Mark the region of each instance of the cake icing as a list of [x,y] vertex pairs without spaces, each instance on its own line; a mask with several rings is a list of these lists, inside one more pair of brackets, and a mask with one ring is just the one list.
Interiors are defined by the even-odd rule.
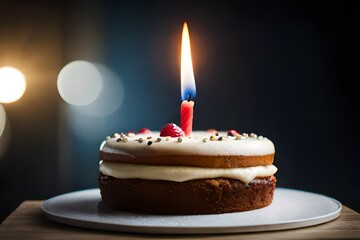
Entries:
[[260,156],[275,153],[274,143],[266,137],[258,136],[255,134],[244,134],[237,136],[227,136],[227,132],[220,132],[216,135],[213,133],[206,131],[194,131],[191,137],[172,138],[168,137],[160,137],[159,132],[153,132],[150,134],[135,134],[123,136],[116,134],[112,137],[110,137],[101,144],[100,151],[134,157],[164,155],[189,155],[218,156],[238,155],[243,156]]

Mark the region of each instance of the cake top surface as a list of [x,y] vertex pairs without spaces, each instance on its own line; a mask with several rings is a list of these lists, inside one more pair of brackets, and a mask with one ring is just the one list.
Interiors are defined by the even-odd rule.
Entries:
[[207,156],[231,156],[235,155],[246,156],[260,156],[275,153],[275,147],[271,140],[265,137],[252,133],[250,134],[244,133],[236,135],[230,135],[225,131],[214,132],[206,131],[193,131],[192,135],[188,137],[161,137],[159,132],[152,132],[140,134],[136,134],[132,133],[128,134],[114,134],[103,141],[100,147],[100,151],[108,153],[119,154],[134,157],[148,156],[165,155],[185,155],[194,156],[198,155]]

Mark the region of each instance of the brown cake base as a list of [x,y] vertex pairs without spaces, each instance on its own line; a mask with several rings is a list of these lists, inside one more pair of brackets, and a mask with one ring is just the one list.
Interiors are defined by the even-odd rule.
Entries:
[[224,178],[193,180],[182,182],[176,182],[157,180],[127,179],[118,179],[113,177],[100,174],[98,180],[99,186],[101,193],[102,199],[106,206],[124,211],[152,214],[172,214],[176,215],[189,214],[214,214],[236,212],[252,210],[268,206],[272,201],[277,179],[273,176],[264,178],[256,178],[248,184],[245,184],[239,180]]

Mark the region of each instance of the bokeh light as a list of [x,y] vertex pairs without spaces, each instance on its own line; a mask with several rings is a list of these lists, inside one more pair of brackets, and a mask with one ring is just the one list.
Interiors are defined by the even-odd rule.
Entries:
[[86,61],[82,61],[74,61],[70,63],[63,67],[58,76],[57,85],[59,93],[63,100],[70,104],[81,106],[87,105],[92,103],[99,95],[102,89],[103,85],[103,79],[101,74],[99,70],[95,64]]
[[6,114],[5,110],[1,104],[0,105],[0,139],[4,131],[6,122]]
[[[109,132],[117,126],[119,120],[113,120],[120,115],[115,114],[122,104],[124,99],[125,93],[122,80],[110,69],[102,64],[85,62],[92,65],[91,67],[96,68],[102,83],[100,87],[98,87],[99,92],[95,95],[93,95],[94,99],[89,103],[85,105],[73,104],[66,104],[64,113],[70,128],[75,135],[87,141],[98,141],[99,137],[103,137],[104,134]],[[111,116],[112,121],[109,121],[109,116]],[[60,78],[61,73],[59,75],[58,84],[61,77]]]
[[101,75],[103,82],[102,88],[96,99],[91,103],[87,105],[81,106],[74,106],[75,110],[87,116],[100,117],[111,115],[113,113],[120,107],[123,101],[124,97],[124,91],[123,84],[120,78],[111,70],[105,66],[97,63],[93,65],[97,67],[97,68]]
[[25,76],[18,69],[11,67],[6,66],[8,67],[1,67],[0,70],[0,102],[5,103],[9,103],[14,102],[21,98],[25,92],[26,88],[26,83]]
[[0,103],[0,161],[1,159],[1,158],[5,152],[9,145],[11,132],[9,121],[7,121],[6,113],[4,108]]

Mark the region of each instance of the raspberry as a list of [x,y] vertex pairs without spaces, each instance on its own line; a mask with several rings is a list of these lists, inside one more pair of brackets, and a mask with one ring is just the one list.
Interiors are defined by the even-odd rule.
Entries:
[[147,128],[142,128],[136,133],[141,134],[150,134],[151,132],[151,130]]
[[230,129],[227,134],[229,136],[235,136],[240,135],[236,130]]
[[165,126],[162,130],[161,129],[160,136],[165,137],[165,136],[176,137],[180,137],[184,135],[184,133],[182,129],[180,127],[173,123],[170,123],[166,125]]

